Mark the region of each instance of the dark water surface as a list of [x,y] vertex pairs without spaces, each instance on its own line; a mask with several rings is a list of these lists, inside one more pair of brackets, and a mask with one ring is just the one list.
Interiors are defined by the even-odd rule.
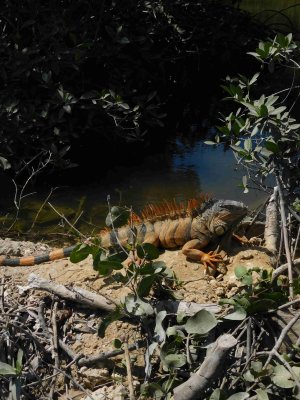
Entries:
[[[73,222],[82,210],[83,212],[76,226],[83,231],[91,231],[103,226],[108,209],[106,196],[110,196],[111,205],[116,205],[120,203],[127,206],[132,206],[134,211],[138,212],[144,205],[174,199],[181,201],[196,197],[202,192],[211,193],[215,198],[237,200],[245,202],[250,208],[254,208],[264,201],[265,196],[262,192],[251,190],[248,194],[244,194],[242,188],[238,186],[244,173],[242,169],[237,167],[233,154],[230,150],[225,152],[223,147],[208,146],[199,140],[192,145],[176,142],[176,149],[165,153],[146,157],[141,164],[134,166],[112,166],[107,173],[99,169],[99,179],[95,182],[74,187],[62,186],[56,189],[50,200],[51,203],[69,218]],[[37,208],[37,204],[41,204],[43,198],[47,197],[47,192],[38,194],[39,201],[35,206],[32,202],[30,207]],[[50,229],[51,221],[43,222],[43,216],[40,217],[40,225],[47,225]],[[32,212],[26,215],[32,221]],[[28,204],[33,201],[29,197]]]

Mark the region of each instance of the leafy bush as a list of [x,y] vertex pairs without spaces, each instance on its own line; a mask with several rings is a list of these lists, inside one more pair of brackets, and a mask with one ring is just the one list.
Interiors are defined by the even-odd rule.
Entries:
[[15,0],[5,0],[2,5],[0,21],[1,32],[0,49],[0,144],[1,165],[8,169],[12,165],[16,171],[33,157],[37,162],[51,152],[51,162],[57,166],[72,166],[65,158],[72,145],[77,142],[76,161],[82,162],[85,154],[99,157],[100,144],[114,142],[118,146],[125,142],[157,140],[159,132],[157,128],[163,126],[166,113],[172,112],[170,119],[175,124],[178,109],[188,108],[193,101],[199,103],[199,91],[203,92],[203,74],[211,68],[215,72],[226,63],[230,65],[230,58],[242,47],[248,46],[252,36],[251,31],[257,32],[248,15],[214,0],[191,2],[161,0],[153,1],[100,2],[94,0],[37,2],[30,0],[21,3]]

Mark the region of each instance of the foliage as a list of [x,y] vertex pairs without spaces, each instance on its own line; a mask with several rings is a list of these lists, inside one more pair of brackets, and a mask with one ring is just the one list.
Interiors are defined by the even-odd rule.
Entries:
[[[300,159],[299,155],[300,145],[300,126],[292,116],[299,88],[297,84],[296,73],[300,66],[297,61],[299,54],[299,47],[292,39],[292,34],[285,35],[279,34],[272,40],[261,42],[255,52],[248,53],[261,62],[262,71],[256,73],[250,78],[240,75],[236,78],[227,78],[227,84],[223,86],[228,95],[228,99],[233,100],[239,107],[235,112],[231,112],[228,116],[222,116],[223,125],[218,127],[220,132],[215,138],[216,143],[223,141],[230,144],[240,163],[245,164],[250,180],[266,191],[270,182],[265,179],[269,177],[277,177],[288,195],[292,200],[297,195],[300,185]],[[257,92],[256,87],[260,78],[264,79],[263,66],[267,66],[269,74],[276,74],[278,69],[282,75],[282,69],[292,69],[292,82],[290,87],[281,89],[277,93],[261,94],[257,99],[255,96]],[[247,176],[245,176],[243,182],[244,190],[248,190]]]
[[[67,0],[38,2],[30,0],[21,3],[15,0],[5,0],[1,6],[0,75],[1,84],[0,97],[0,165],[5,169],[12,167],[19,171],[23,165],[33,159],[37,162],[51,152],[51,164],[60,167],[72,166],[74,160],[83,164],[86,153],[98,158],[103,145],[107,146],[113,142],[118,147],[121,143],[153,140],[149,133],[157,140],[156,129],[163,126],[166,113],[171,110],[175,111],[178,104],[188,106],[193,97],[198,100],[197,82],[204,82],[199,72],[199,59],[202,69],[218,63],[224,64],[241,47],[248,46],[252,31],[259,32],[247,14],[215,0],[188,2],[162,0],[114,2],[80,0],[75,2]],[[72,158],[71,162],[67,160],[68,153]],[[239,41],[235,36],[239,30]]]
[[272,272],[258,268],[254,268],[248,269],[242,265],[235,268],[235,275],[241,282],[241,288],[239,293],[229,299],[222,299],[219,304],[229,304],[233,306],[233,311],[229,314],[225,316],[225,319],[234,320],[243,320],[249,315],[255,315],[258,313],[264,313],[275,310],[279,306],[288,301],[288,286],[286,281],[281,276],[272,281]]

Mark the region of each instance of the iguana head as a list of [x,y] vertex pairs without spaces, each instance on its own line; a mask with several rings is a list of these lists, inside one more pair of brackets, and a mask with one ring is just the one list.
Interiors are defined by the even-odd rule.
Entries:
[[207,221],[206,225],[211,232],[220,237],[233,228],[246,216],[247,212],[247,206],[241,202],[234,201],[228,200],[218,200],[212,207],[209,211],[207,215]]

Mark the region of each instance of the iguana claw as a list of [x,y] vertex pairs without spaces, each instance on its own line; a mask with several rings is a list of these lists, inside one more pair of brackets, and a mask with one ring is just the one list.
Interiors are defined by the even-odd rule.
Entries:
[[200,259],[201,263],[203,263],[206,272],[208,271],[208,267],[210,267],[215,270],[217,270],[217,267],[213,264],[222,261],[223,258],[221,254],[214,254],[213,250],[209,252],[203,254]]

